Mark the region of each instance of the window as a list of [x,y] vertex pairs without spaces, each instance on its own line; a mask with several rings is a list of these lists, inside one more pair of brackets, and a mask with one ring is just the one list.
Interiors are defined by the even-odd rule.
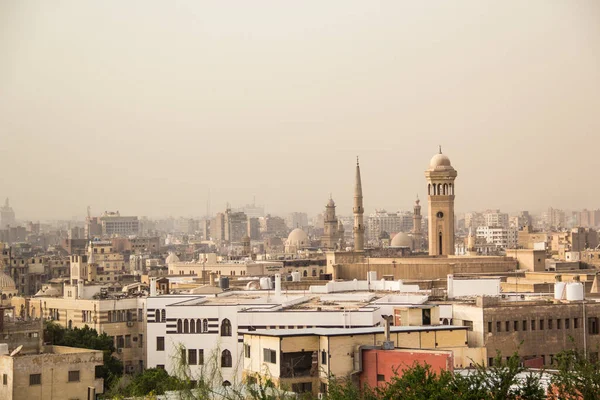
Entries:
[[463,326],[468,327],[468,331],[473,331],[473,321],[463,320]]
[[588,318],[588,333],[592,335],[596,335],[599,333],[598,318],[596,317],[592,317]]
[[565,321],[565,329],[570,329],[570,319],[566,318]]
[[143,348],[143,334],[139,334],[139,339],[138,344],[140,348]]
[[539,322],[539,330],[544,330],[544,321],[542,318]]
[[127,348],[131,348],[131,335],[126,335],[125,338],[125,346],[123,347]]
[[183,326],[184,328],[183,332],[185,333],[189,333],[189,323],[188,319],[185,319],[184,322]]
[[197,353],[196,349],[188,349],[188,364],[191,365],[196,365],[197,363]]
[[195,323],[196,325],[195,329],[197,334],[202,332],[202,321],[201,319],[197,319]]
[[79,382],[80,380],[80,371],[78,370],[76,371],[69,371],[68,374],[68,381],[71,382]]
[[513,329],[515,332],[518,331],[518,325],[519,327],[518,321],[514,321],[513,324]]
[[578,319],[579,318],[573,318],[573,325],[574,329],[578,329],[579,328]]
[[3,385],[7,385],[8,383],[8,376],[7,374],[3,374]]
[[157,337],[156,348],[157,351],[164,351],[165,349],[165,338],[163,337]]
[[229,320],[228,319],[224,319],[222,322],[221,327],[221,336],[232,336],[231,324]]
[[552,319],[548,319],[548,328],[549,330],[553,329],[553,321]]
[[263,351],[264,362],[267,362],[275,364],[276,362],[276,351],[274,350],[264,348]]
[[202,332],[208,332],[208,320],[206,319],[204,319],[202,323]]
[[244,344],[244,354],[245,358],[250,358],[251,356],[251,348],[249,344]]
[[187,356],[186,358],[187,352],[185,348],[181,348],[180,352],[181,360],[183,365],[187,365]]
[[203,365],[204,363],[204,354],[203,349],[199,349],[198,352],[198,365]]
[[323,365],[327,365],[327,352],[324,350],[322,350],[321,353],[321,364]]
[[177,322],[177,333],[182,333],[182,323],[181,319],[178,319]]
[[36,385],[40,385],[41,383],[41,374],[30,374],[29,378],[29,382],[30,386]]
[[493,366],[494,359],[495,358],[492,357],[488,358],[488,366]]
[[557,319],[556,322],[556,329],[562,329],[562,321],[561,319]]
[[501,323],[502,322],[498,321],[496,323],[496,332],[499,332],[497,333],[501,332]]
[[524,320],[522,322],[522,330],[525,331],[527,330],[527,322],[528,321]]
[[117,348],[122,348],[124,347],[125,341],[123,336],[117,336]]
[[385,380],[385,376],[382,374],[377,374],[377,382],[384,382]]
[[532,331],[536,330],[536,320],[531,320],[531,329]]
[[165,322],[166,320],[166,312],[163,308],[161,311],[161,321]]
[[488,332],[491,333],[492,331],[492,323],[490,320],[488,323]]
[[163,370],[165,369],[165,365],[161,364],[157,364],[156,368],[159,369],[163,369]]
[[232,367],[232,358],[231,354],[229,350],[225,350],[222,352],[221,359],[221,367]]
[[508,332],[510,331],[510,321],[505,321],[505,331]]

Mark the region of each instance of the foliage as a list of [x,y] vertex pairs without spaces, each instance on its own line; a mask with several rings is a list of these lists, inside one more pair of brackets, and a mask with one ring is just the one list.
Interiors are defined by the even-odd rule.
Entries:
[[123,372],[123,365],[121,361],[112,355],[115,350],[112,338],[104,333],[100,334],[94,329],[89,328],[87,325],[83,328],[67,329],[51,321],[47,321],[45,324],[44,338],[45,342],[56,345],[90,349],[103,351],[103,358],[104,366],[98,367],[97,376],[104,379],[105,387],[109,388],[116,382]]
[[161,395],[168,391],[181,390],[185,388],[185,383],[175,377],[171,376],[163,369],[148,369],[132,377],[126,376],[122,377],[117,384],[116,384],[106,393],[106,397],[110,398],[131,397],[139,397]]
[[561,353],[554,357],[558,367],[557,373],[551,379],[552,391],[551,398],[556,400],[560,399],[571,400],[595,400],[600,399],[600,363],[596,360],[591,360],[579,351],[574,350],[570,350]]

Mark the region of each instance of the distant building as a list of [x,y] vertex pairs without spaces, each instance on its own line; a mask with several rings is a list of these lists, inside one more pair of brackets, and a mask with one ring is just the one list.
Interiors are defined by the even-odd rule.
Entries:
[[116,235],[120,236],[137,235],[140,231],[140,224],[137,216],[121,216],[119,212],[106,212],[99,218],[102,228],[102,236],[111,236]]
[[9,226],[13,226],[16,224],[15,219],[15,214],[12,208],[9,203],[9,199],[6,198],[4,206],[0,207],[0,228],[4,229]]
[[286,218],[286,226],[292,229],[297,228],[305,229],[309,226],[307,213],[302,212],[291,212]]

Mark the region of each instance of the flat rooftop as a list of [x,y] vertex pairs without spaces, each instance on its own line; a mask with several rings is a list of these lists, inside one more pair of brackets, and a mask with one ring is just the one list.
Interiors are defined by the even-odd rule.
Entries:
[[[353,335],[376,334],[384,334],[386,330],[382,327],[366,327],[362,328],[319,328],[297,329],[276,329],[243,333],[246,335],[280,337],[309,336],[340,336]],[[442,331],[465,330],[469,328],[464,326],[444,325],[436,325],[434,326],[394,326],[390,327],[390,332],[395,333],[433,331]]]

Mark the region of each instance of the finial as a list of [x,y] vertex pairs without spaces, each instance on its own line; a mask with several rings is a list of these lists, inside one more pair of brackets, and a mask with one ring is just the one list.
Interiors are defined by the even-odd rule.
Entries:
[[330,200],[332,200],[332,194],[330,191]]
[[442,154],[442,148],[440,144],[439,147],[439,154]]
[[359,166],[359,156],[357,156],[357,166]]

